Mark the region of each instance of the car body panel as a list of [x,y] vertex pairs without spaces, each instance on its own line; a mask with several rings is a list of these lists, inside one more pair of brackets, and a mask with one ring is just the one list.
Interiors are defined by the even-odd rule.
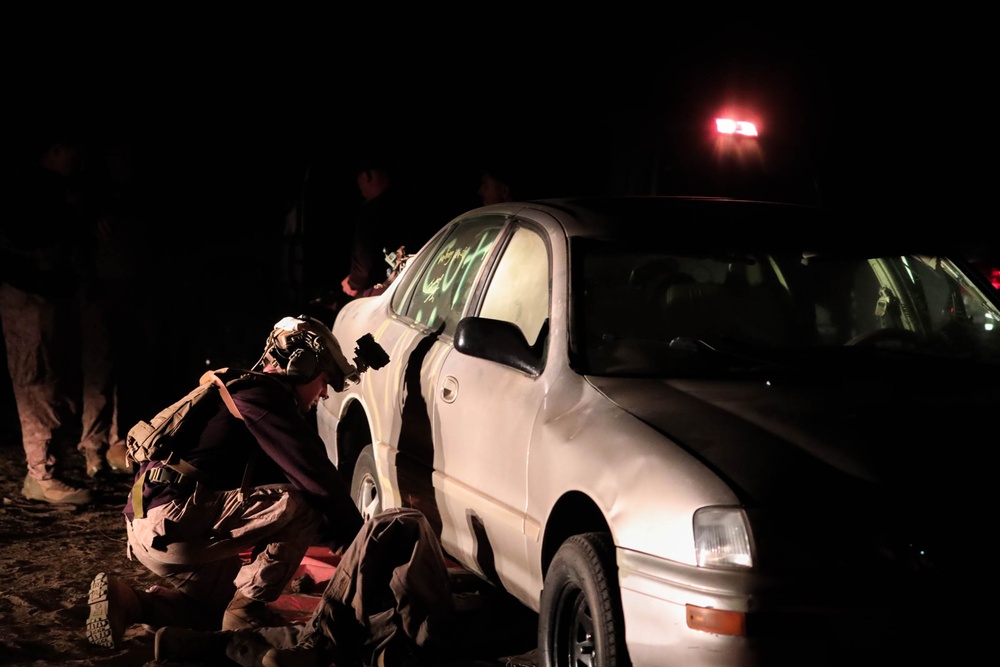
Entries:
[[[958,566],[953,535],[974,533],[977,520],[965,508],[986,504],[988,484],[966,457],[947,448],[957,437],[967,448],[979,418],[986,420],[999,401],[995,360],[928,355],[917,358],[899,346],[864,348],[832,334],[835,324],[821,323],[832,344],[814,349],[735,348],[735,352],[687,339],[644,358],[646,343],[612,352],[607,372],[587,373],[575,304],[602,288],[572,279],[574,241],[587,238],[597,243],[634,232],[617,228],[619,211],[649,211],[678,222],[675,227],[635,227],[641,251],[674,242],[698,281],[721,280],[712,267],[744,269],[737,263],[699,263],[714,252],[770,245],[794,249],[800,233],[835,258],[853,251],[842,239],[864,226],[833,226],[823,212],[762,203],[629,198],[625,202],[557,202],[500,204],[462,214],[437,233],[382,296],[351,301],[340,310],[333,331],[342,343],[370,332],[389,354],[389,365],[321,402],[317,419],[331,458],[350,466],[350,432],[363,422],[373,444],[385,507],[410,506],[423,510],[452,558],[538,611],[547,567],[559,543],[575,531],[604,530],[613,536],[629,654],[635,667],[680,660],[689,665],[772,664],[779,658],[823,657],[827,631],[838,631],[837,648],[898,646],[908,627],[922,627],[958,589],[938,572]],[[993,301],[962,318],[963,326],[986,328],[997,314],[996,295],[984,298],[972,281],[958,279],[953,293],[922,296],[914,290],[954,267],[921,259],[897,267],[891,259],[859,262],[868,284],[853,287],[861,319],[878,323],[888,302],[906,328],[924,336],[963,309],[957,299]],[[520,318],[522,304],[537,324],[536,286],[503,265],[514,238],[541,238],[548,267],[548,328],[538,364],[511,363],[464,353],[456,347],[456,323],[502,304],[499,319]],[[693,539],[694,512],[712,506],[741,508],[750,521],[754,568],[699,567]],[[688,605],[746,613],[757,619],[750,637],[727,636],[694,630],[688,624]],[[752,268],[789,286],[812,256],[800,252],[789,265],[776,258]],[[418,296],[431,306],[458,274],[466,284],[451,293],[461,302],[461,312],[413,307],[402,313]],[[632,358],[683,359],[678,376],[647,376]],[[451,247],[453,226],[468,221],[491,230],[484,245],[470,237]],[[735,306],[724,316],[744,324],[762,314]],[[603,337],[618,346],[626,322],[608,322]],[[419,286],[407,275],[439,261]],[[771,331],[746,327],[752,335],[766,337]],[[925,248],[926,238],[903,245]],[[525,350],[538,343],[525,334]],[[612,291],[608,301],[627,299]]]
[[[487,362],[470,367],[461,354],[451,349],[441,368],[443,383],[433,403],[438,447],[435,453],[435,470],[444,471],[444,487],[439,489],[442,505],[457,530],[453,539],[447,529],[443,534],[445,549],[456,547],[455,552],[475,554],[475,562],[468,565],[490,578],[513,582],[525,580],[525,551],[526,465],[529,460],[531,436],[545,393],[544,383],[517,371]],[[510,411],[516,411],[523,419],[509,420]]]
[[[580,492],[593,500],[607,518],[618,544],[630,544],[635,550],[658,555],[676,562],[693,564],[695,555],[691,547],[691,512],[704,505],[732,505],[738,498],[710,471],[684,450],[663,439],[660,434],[611,402],[587,383],[578,381],[574,387],[568,380],[559,389],[580,397],[573,407],[547,421],[542,432],[532,441],[529,514],[545,525],[545,520],[560,497],[571,492]],[[685,480],[665,491],[662,482],[665,474]],[[622,480],[628,480],[628,495],[623,495]]]

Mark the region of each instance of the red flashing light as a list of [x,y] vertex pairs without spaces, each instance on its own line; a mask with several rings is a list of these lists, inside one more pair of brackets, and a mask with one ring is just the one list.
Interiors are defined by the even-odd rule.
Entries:
[[751,137],[759,136],[756,126],[753,122],[726,118],[716,118],[716,129],[721,134],[732,134]]

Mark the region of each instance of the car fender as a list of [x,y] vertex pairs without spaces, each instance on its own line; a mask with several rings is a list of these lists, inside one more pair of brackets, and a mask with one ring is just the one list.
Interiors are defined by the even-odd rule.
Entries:
[[581,378],[575,392],[579,397],[575,404],[562,407],[559,414],[543,413],[533,436],[528,474],[528,518],[541,526],[538,548],[548,533],[561,527],[548,525],[547,519],[560,499],[571,493],[583,494],[601,510],[618,546],[686,564],[695,564],[692,522],[693,512],[704,505],[738,505],[738,497],[725,482],[688,452],[664,435],[614,404]]

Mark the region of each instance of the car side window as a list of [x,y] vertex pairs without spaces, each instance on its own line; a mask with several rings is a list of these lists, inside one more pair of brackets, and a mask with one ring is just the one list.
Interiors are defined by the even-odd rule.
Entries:
[[411,284],[406,285],[407,293],[397,309],[401,314],[431,329],[436,329],[444,323],[444,334],[451,335],[462,316],[483,263],[489,255],[504,224],[504,217],[488,216],[465,221],[451,229],[442,243],[436,246],[432,255],[421,263],[420,270]]
[[479,316],[511,322],[520,328],[529,344],[537,348],[543,327],[549,316],[550,264],[546,243],[542,237],[532,229],[520,227],[513,234],[499,261],[485,293]]

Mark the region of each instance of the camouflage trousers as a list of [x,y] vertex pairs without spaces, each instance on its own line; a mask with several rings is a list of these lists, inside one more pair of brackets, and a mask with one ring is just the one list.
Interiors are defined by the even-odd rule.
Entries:
[[[202,629],[218,629],[225,609],[238,589],[249,598],[266,601],[276,600],[294,575],[308,548],[318,540],[322,525],[321,516],[299,491],[287,484],[253,487],[242,499],[238,490],[216,491],[199,486],[186,500],[175,501],[150,509],[145,517],[126,521],[129,558],[140,562],[153,573],[164,578],[171,588],[157,587],[151,591],[147,622],[155,626],[169,625]],[[244,562],[242,554],[251,553],[249,562]]]
[[102,453],[112,444],[118,444],[114,389],[113,365],[111,359],[109,322],[105,303],[72,295],[47,298],[2,283],[0,287],[0,307],[9,374],[16,403],[29,476],[38,479],[50,479],[65,462],[59,460],[59,454],[74,447],[82,452],[91,451]]

